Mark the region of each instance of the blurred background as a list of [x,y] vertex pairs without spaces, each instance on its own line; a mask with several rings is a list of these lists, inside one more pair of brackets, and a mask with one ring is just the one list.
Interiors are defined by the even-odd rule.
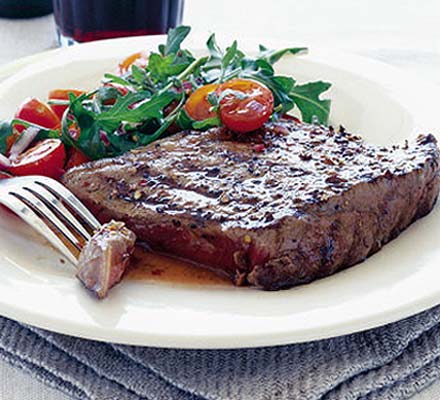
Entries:
[[[192,25],[195,30],[234,34],[238,38],[246,36],[279,38],[301,44],[337,47],[378,59],[418,73],[427,73],[433,79],[440,82],[440,15],[440,3],[436,0],[371,0],[367,1],[337,0],[309,0],[305,1],[279,0],[272,2],[257,0],[186,0],[182,23]],[[0,63],[4,63],[12,60],[57,46],[53,14],[37,18],[20,20],[0,19]],[[0,2],[20,3],[27,0],[0,0]],[[43,2],[48,0],[30,0]]]

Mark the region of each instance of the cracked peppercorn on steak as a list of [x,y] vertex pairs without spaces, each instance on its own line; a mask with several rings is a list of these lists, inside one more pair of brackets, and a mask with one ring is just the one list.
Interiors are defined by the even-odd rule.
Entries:
[[358,136],[319,126],[289,121],[268,124],[253,134],[241,135],[219,128],[204,132],[183,132],[117,157],[88,163],[67,172],[62,181],[104,221],[121,220],[153,249],[192,261],[228,278],[238,285],[249,284],[267,290],[275,290],[309,282],[360,262],[377,251],[414,221],[430,212],[436,201],[440,189],[439,152],[433,135],[422,135],[405,145],[384,147],[367,144]]

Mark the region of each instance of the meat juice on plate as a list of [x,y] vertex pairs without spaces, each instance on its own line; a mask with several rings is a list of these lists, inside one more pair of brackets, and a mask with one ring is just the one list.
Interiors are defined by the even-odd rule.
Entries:
[[225,278],[218,276],[213,272],[206,268],[201,267],[179,259],[156,253],[149,251],[140,247],[136,247],[131,268],[128,269],[127,278],[132,280],[150,282],[160,282],[177,284],[183,284],[195,286],[231,286],[231,282]]
[[61,43],[67,44],[119,37],[144,35],[165,34],[168,29],[180,24],[182,17],[184,0],[54,0],[54,12]]

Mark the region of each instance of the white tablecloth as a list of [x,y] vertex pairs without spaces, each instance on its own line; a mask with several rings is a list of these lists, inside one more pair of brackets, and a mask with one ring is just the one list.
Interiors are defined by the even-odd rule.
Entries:
[[[366,1],[340,0],[279,0],[273,1],[251,0],[186,0],[185,22],[202,31],[223,32],[232,33],[238,37],[267,35],[272,38],[288,39],[297,42],[335,47],[358,53],[390,63],[440,83],[440,3],[436,0],[370,0]],[[22,21],[0,20],[0,64],[56,46],[52,16],[32,20]],[[0,362],[0,399],[11,400],[64,400],[65,396],[52,389],[46,387],[22,372]],[[413,399],[426,400],[440,399],[440,381]]]

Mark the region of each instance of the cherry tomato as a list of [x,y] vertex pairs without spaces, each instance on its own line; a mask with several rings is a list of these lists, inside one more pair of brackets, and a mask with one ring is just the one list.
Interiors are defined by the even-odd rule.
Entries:
[[48,129],[60,129],[60,118],[45,104],[35,98],[30,98],[23,103],[20,107],[15,116],[16,118],[24,120],[24,121],[36,124]]
[[264,85],[256,81],[245,79],[233,79],[222,84],[217,91],[220,95],[229,89],[232,92],[224,95],[221,99],[219,105],[219,110],[220,118],[225,126],[234,131],[243,133],[252,131],[261,127],[270,117],[273,112],[274,106],[274,100],[272,92]]
[[148,54],[145,52],[138,52],[129,56],[122,61],[119,65],[119,70],[120,74],[124,74],[124,73],[128,72],[132,65],[136,65],[139,67],[146,67],[148,63]]
[[58,139],[45,139],[23,153],[14,160],[8,170],[11,174],[19,176],[36,175],[41,175],[54,178],[58,178],[62,175],[66,157],[66,153],[63,143]]
[[67,170],[85,163],[91,160],[80,151],[74,148],[72,148],[69,152],[69,156],[65,168]]
[[[36,124],[48,129],[60,129],[61,125],[60,120],[50,107],[35,98],[30,98],[23,103],[15,114],[15,118],[23,120],[30,123]],[[15,123],[13,126],[13,134],[6,139],[7,150],[8,152],[17,139],[26,128],[23,124]]]
[[[69,94],[71,93],[78,97],[79,96],[85,93],[85,91],[74,89],[56,89],[49,92],[49,97],[48,95],[49,100],[69,100]],[[66,105],[61,105],[51,104],[50,107],[52,110],[58,117],[61,120],[65,111],[69,107]]]
[[2,171],[0,171],[0,180],[3,179],[8,179],[13,177],[13,176],[9,174]]
[[201,87],[196,90],[190,95],[185,104],[184,108],[189,117],[194,120],[201,121],[206,119],[211,118],[216,116],[216,112],[211,110],[212,106],[208,99],[209,94],[218,90],[219,86],[218,84],[209,84]]

